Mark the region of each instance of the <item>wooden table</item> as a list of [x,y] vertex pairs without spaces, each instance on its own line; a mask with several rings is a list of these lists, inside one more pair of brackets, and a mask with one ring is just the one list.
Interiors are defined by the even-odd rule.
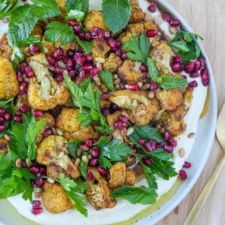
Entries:
[[[225,27],[225,0],[168,0],[181,14],[188,21],[195,31],[197,33],[204,37],[204,46],[209,57],[214,71],[218,90],[219,109],[221,109],[222,105],[225,101]],[[222,153],[221,148],[216,140],[215,140],[211,154],[205,169],[201,177],[187,198],[169,215],[165,219],[156,225],[182,225],[185,218],[192,207],[208,178],[218,161]],[[196,223],[196,225],[225,225],[225,169],[219,179]]]

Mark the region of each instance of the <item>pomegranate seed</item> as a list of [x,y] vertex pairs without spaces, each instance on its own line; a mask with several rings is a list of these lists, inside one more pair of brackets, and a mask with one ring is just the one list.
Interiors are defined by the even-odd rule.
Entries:
[[86,41],[90,41],[91,39],[91,33],[90,32],[86,32],[85,35],[85,39]]
[[93,158],[89,161],[89,165],[93,167],[96,167],[98,163],[98,159],[97,158]]
[[25,113],[29,111],[30,107],[28,104],[23,104],[20,110],[22,113]]
[[176,73],[177,72],[181,72],[183,70],[183,66],[181,64],[177,63],[175,64],[173,64],[172,67],[172,71]]
[[172,153],[174,149],[174,147],[169,145],[165,145],[167,146],[164,146],[164,150],[169,153]]
[[24,73],[25,72],[25,68],[28,66],[27,63],[21,63],[20,66],[21,71]]
[[98,29],[98,37],[99,39],[103,39],[105,35],[105,31],[101,29]]
[[31,166],[29,169],[31,173],[35,174],[35,176],[38,172],[39,174],[39,168],[35,166]]
[[143,145],[147,142],[143,139],[139,139],[138,142],[140,145]]
[[75,26],[77,24],[75,20],[69,20],[68,23],[70,26]]
[[156,37],[158,35],[158,31],[155,29],[149,29],[146,33],[147,37],[152,38]]
[[124,123],[128,123],[129,119],[128,117],[124,115],[120,115],[119,118],[120,121]]
[[44,139],[45,138],[53,134],[53,132],[51,128],[49,128],[45,130],[42,135],[43,135]]
[[87,174],[87,179],[88,181],[92,181],[94,178],[94,176],[92,172],[90,171],[88,171]]
[[81,71],[80,69],[79,76],[82,80],[86,78],[86,74],[84,70],[82,69]]
[[111,103],[109,107],[109,110],[111,114],[117,111],[119,107],[114,103]]
[[185,72],[190,74],[193,73],[195,65],[195,62],[191,61],[185,66]]
[[36,186],[40,188],[44,185],[44,179],[40,178],[36,181]]
[[90,154],[91,154],[92,157],[97,158],[99,157],[100,153],[100,151],[98,147],[93,147]]
[[115,54],[117,55],[115,56],[121,56],[122,52],[121,49],[117,49],[119,50],[116,50]]
[[173,147],[174,149],[177,145],[177,142],[173,139],[172,138],[168,140],[169,145]]
[[27,91],[27,87],[28,89],[27,85],[28,84],[24,82],[22,83],[21,84],[19,88],[21,94],[25,94]]
[[64,80],[64,79],[63,75],[58,75],[56,78],[57,82],[60,83]]
[[111,98],[111,93],[103,93],[101,97],[103,101],[104,100],[106,101],[109,100],[110,96]]
[[33,200],[32,202],[32,206],[35,208],[37,208],[41,206],[41,202],[38,200]]
[[53,56],[56,60],[60,60],[63,59],[63,50],[60,48],[58,48],[54,51]]
[[91,62],[93,61],[93,56],[91,55],[86,55],[85,58],[86,56],[86,61]]
[[85,145],[87,145],[89,147],[93,145],[94,144],[93,139],[89,139],[85,141]]
[[100,71],[100,68],[97,67],[93,67],[90,72],[92,77],[93,77],[100,73],[101,69]]
[[56,65],[54,64],[56,63],[54,58],[50,56],[48,56],[47,59],[50,65],[52,66]]
[[146,65],[142,64],[140,67],[140,71],[143,73],[149,72],[148,71],[148,67]]
[[1,132],[5,130],[5,126],[4,125],[0,125],[0,132]]
[[192,164],[189,162],[184,162],[183,168],[188,168],[186,169],[191,168]]
[[68,57],[74,57],[74,53],[75,54],[73,50],[69,50],[67,53]]
[[153,159],[151,158],[146,158],[148,159],[144,159],[144,164],[148,166],[151,166],[153,162]]
[[150,90],[154,92],[158,89],[158,84],[154,82],[153,81],[150,85]]
[[135,84],[125,85],[125,88],[132,91],[138,91],[139,89],[140,88],[138,84],[137,83]]
[[100,166],[99,168],[98,166],[98,171],[100,175],[105,176],[109,173],[108,172],[105,168]]
[[200,76],[200,73],[199,72],[195,72],[191,74],[190,77],[192,78],[196,78]]
[[146,143],[145,142],[145,147],[147,151],[152,152],[156,147],[156,141],[150,141]]
[[92,38],[97,38],[98,34],[98,28],[94,28],[91,30],[91,34]]
[[86,62],[86,58],[83,56],[75,56],[75,62],[79,65],[83,66]]
[[209,84],[209,75],[207,69],[203,69],[201,72],[202,83],[204,86],[208,86]]
[[36,208],[32,209],[32,212],[34,215],[38,215],[42,213],[43,211],[44,210],[40,207],[41,208]]
[[111,48],[115,48],[116,49],[120,47],[121,46],[121,42],[112,38],[111,37],[108,41],[108,43]]
[[194,65],[194,72],[196,72],[200,70],[201,65],[200,61],[196,61]]
[[0,109],[0,116],[3,116],[4,117],[6,113],[7,113],[5,109]]
[[206,63],[204,58],[200,58],[199,60],[200,62],[201,68],[205,68],[206,67]]
[[180,26],[181,22],[180,24],[180,20],[176,19],[171,19],[170,24],[171,26],[176,27]]
[[151,3],[148,8],[149,11],[153,13],[156,12],[157,8],[157,3],[158,2],[155,1],[151,2]]
[[44,113],[42,112],[44,111],[38,110],[33,110],[33,115],[37,118],[38,118],[42,117]]
[[0,117],[0,124],[4,123],[5,121],[6,120],[2,117]]
[[86,64],[88,65],[83,66],[84,71],[86,72],[90,72],[92,69],[93,68],[92,65],[90,65]]
[[118,121],[114,122],[114,127],[115,129],[122,130],[123,128],[123,123],[121,121]]
[[75,70],[71,70],[70,72],[69,70],[69,75],[71,78],[75,78],[77,74]]
[[74,66],[74,63],[72,59],[68,59],[66,64],[67,64],[68,67],[70,67]]
[[19,70],[17,73],[17,79],[20,83],[23,82],[23,75]]
[[17,113],[14,117],[14,121],[19,123],[20,122],[22,121],[22,116],[18,114]]
[[163,13],[163,18],[166,22],[170,23],[172,18],[171,19],[171,15],[168,13]]
[[198,85],[197,81],[193,81],[188,84],[188,85],[190,88],[194,88],[198,87]]
[[128,58],[126,53],[122,53],[124,54],[121,54],[121,60],[124,61]]
[[172,138],[172,137],[168,131],[165,131],[163,134],[165,140],[168,141]]
[[180,64],[184,63],[183,62],[182,56],[178,55],[177,55],[173,57],[172,60],[172,65],[176,64],[176,63]]
[[35,45],[31,45],[30,48],[33,54],[36,54],[40,52],[40,50],[39,46]]
[[104,108],[101,110],[103,115],[106,116],[110,115],[110,110],[108,108]]
[[184,170],[180,170],[179,172],[179,176],[182,181],[186,180],[187,179],[187,175],[185,171]]
[[79,33],[81,30],[81,26],[79,25],[75,25],[73,28],[75,34],[79,34]]
[[79,36],[81,40],[85,40],[85,32],[81,31],[78,33],[78,37]]

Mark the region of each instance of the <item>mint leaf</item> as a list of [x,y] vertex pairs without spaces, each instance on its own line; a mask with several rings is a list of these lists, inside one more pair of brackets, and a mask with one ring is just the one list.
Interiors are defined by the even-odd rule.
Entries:
[[64,176],[64,174],[61,174],[59,180],[59,182],[65,190],[67,195],[70,199],[76,209],[82,214],[87,217],[88,213],[86,208],[85,207],[86,202],[86,198],[84,193],[87,188],[87,183],[82,183],[78,181],[75,181],[69,178]]
[[124,186],[122,187],[117,189],[112,192],[111,195],[114,198],[120,198],[128,200],[130,203],[135,204],[143,204],[145,205],[150,204],[154,204],[152,203],[156,202],[157,196],[156,192],[154,189],[145,187],[138,187],[128,186]]
[[69,19],[74,19],[78,22],[82,22],[84,20],[85,14],[84,12],[74,9],[75,10],[70,10],[67,15],[66,18]]
[[4,108],[14,100],[13,98],[5,101],[0,101],[0,108]]
[[157,149],[151,152],[147,153],[147,155],[153,158],[156,158],[163,161],[167,161],[172,159],[173,158],[173,154],[169,153],[162,149]]
[[188,85],[188,83],[186,79],[173,76],[163,75],[157,78],[157,82],[160,86],[162,88],[166,90],[174,89],[176,88],[180,88],[182,89],[187,87]]
[[147,63],[149,74],[151,79],[156,82],[159,75],[159,72],[155,64],[152,59],[148,58],[147,59]]
[[82,160],[79,165],[79,167],[81,174],[84,179],[86,179],[87,172],[88,166],[88,164],[85,164]]
[[111,72],[105,69],[106,70],[104,70],[98,75],[102,83],[106,86],[109,91],[113,91],[114,90],[113,75]]
[[68,12],[72,10],[78,10],[84,12],[86,14],[89,10],[89,0],[67,0],[65,4],[65,7],[67,11]]
[[69,153],[73,158],[77,158],[77,151],[79,148],[81,144],[81,141],[74,141],[67,143],[67,148]]
[[0,19],[2,19],[11,15],[11,14],[19,5],[19,1],[17,0],[10,1],[8,0],[2,0],[0,4]]
[[144,174],[150,188],[157,189],[158,187],[156,180],[156,178],[153,171],[152,172],[151,168],[146,166],[142,163],[141,162],[141,166],[143,170]]
[[104,20],[108,27],[112,32],[117,32],[125,28],[128,23],[129,19],[131,15],[131,7],[129,1],[130,0],[103,0],[102,3],[102,5]]
[[135,61],[139,61],[143,63],[146,63],[149,53],[150,47],[150,42],[149,38],[147,38],[143,33],[142,35],[134,37],[129,41],[123,44],[123,49],[128,52],[127,53],[128,58]]
[[71,28],[68,24],[59,22],[52,22],[47,25],[47,29],[45,33],[45,40],[50,42],[55,43],[58,41],[60,41],[61,44],[64,45],[68,43],[69,43],[75,39],[75,36],[72,27]]
[[92,42],[81,40],[79,37],[75,36],[75,38],[77,42],[86,54],[87,54],[91,53],[93,46]]

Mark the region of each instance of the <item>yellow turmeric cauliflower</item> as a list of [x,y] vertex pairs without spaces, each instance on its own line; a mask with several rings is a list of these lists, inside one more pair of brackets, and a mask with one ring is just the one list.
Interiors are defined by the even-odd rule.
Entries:
[[1,72],[0,77],[0,100],[7,100],[11,98],[14,98],[19,92],[19,84],[14,70],[12,65],[9,60],[0,56],[0,68]]
[[43,202],[44,205],[47,210],[52,213],[61,213],[65,211],[73,208],[71,201],[62,187],[58,184],[51,184],[47,182],[44,185],[43,191],[41,194],[41,195]]
[[67,103],[69,99],[69,93],[63,83],[59,84],[53,79],[48,69],[48,63],[46,58],[44,54],[39,54],[29,58],[28,61],[29,64],[33,70],[36,76],[36,77],[32,78],[29,85],[28,92],[28,99],[30,104],[33,109],[46,110],[52,109],[56,107],[58,105],[63,105]]
[[97,58],[105,58],[107,54],[110,50],[110,48],[108,44],[107,45],[106,41],[97,39],[93,41],[93,45],[92,52],[94,57]]
[[108,58],[105,59],[105,63],[103,65],[104,69],[106,69],[113,73],[117,71],[118,67],[122,64],[122,60],[120,59],[121,58],[115,55],[117,54],[111,53]]
[[63,137],[59,136],[51,135],[46,138],[42,141],[38,147],[37,151],[37,155],[36,159],[39,163],[47,166],[51,164],[54,164],[60,167],[66,171],[71,177],[76,179],[80,176],[80,172],[79,170],[71,160],[67,154],[67,150],[65,147],[66,140]]
[[84,141],[88,139],[95,138],[99,137],[91,125],[84,127],[81,128],[81,126],[77,118],[79,113],[79,110],[77,109],[67,108],[63,108],[62,112],[60,114],[57,119],[56,124],[57,127],[63,131],[66,138],[72,140],[79,140]]
[[12,50],[9,45],[8,42],[7,36],[5,35],[1,36],[0,37],[0,56],[4,57],[5,58],[9,59],[11,58]]

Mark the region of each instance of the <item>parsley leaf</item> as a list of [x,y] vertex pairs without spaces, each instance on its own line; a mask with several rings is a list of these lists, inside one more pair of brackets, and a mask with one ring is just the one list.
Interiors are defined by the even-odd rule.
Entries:
[[170,45],[177,54],[181,55],[185,64],[192,60],[199,58],[201,54],[201,51],[199,46],[197,42],[199,38],[202,39],[199,35],[186,31],[181,31],[177,33],[174,39],[170,41]]
[[19,1],[17,0],[10,1],[8,0],[2,0],[0,4],[0,19],[2,19],[6,17],[11,15],[11,14],[19,5]]
[[75,0],[77,1],[71,0],[67,0],[65,4],[65,7],[67,11],[68,12],[72,10],[76,10],[84,12],[86,14],[89,10],[89,0]]
[[82,183],[78,181],[75,181],[67,177],[66,178],[64,174],[61,174],[59,180],[59,182],[65,190],[65,191],[67,195],[70,199],[76,209],[82,214],[87,217],[88,213],[86,208],[85,207],[86,199],[84,193],[87,188],[87,183]]
[[72,27],[65,23],[57,22],[52,22],[47,25],[47,29],[45,33],[45,40],[50,42],[55,43],[58,41],[60,41],[61,44],[64,45],[74,40],[75,38],[74,32]]
[[147,36],[143,34],[142,35],[134,37],[129,41],[123,44],[123,49],[128,52],[127,54],[128,58],[135,61],[139,61],[143,63],[146,63],[148,56],[150,48],[150,42],[149,38],[145,37]]
[[154,173],[151,168],[146,166],[142,163],[141,164],[142,168],[146,179],[150,188],[157,189],[158,187],[156,180],[156,178],[154,174]]
[[88,166],[88,164],[85,164],[82,160],[79,165],[79,167],[81,174],[84,179],[86,179],[87,172]]
[[125,28],[128,23],[131,13],[131,7],[129,1],[130,0],[103,0],[102,3],[102,5],[104,20],[107,25],[112,32],[117,32]]
[[105,69],[106,70],[104,70],[98,75],[102,83],[106,86],[109,91],[113,91],[114,90],[113,75],[111,72]]
[[5,101],[0,101],[0,108],[4,108],[14,100],[13,98]]
[[159,72],[155,64],[152,59],[148,58],[147,59],[147,63],[149,74],[151,79],[156,82],[159,75]]
[[114,198],[120,198],[125,199],[132,203],[133,204],[138,204],[136,203],[147,205],[147,204],[151,204],[155,202],[157,197],[156,191],[154,189],[147,187],[140,187],[128,186],[124,186],[122,187],[117,189],[112,192],[111,195]]
[[66,18],[69,19],[74,19],[78,22],[82,22],[84,20],[85,14],[84,12],[74,9],[75,10],[70,10],[67,15]]
[[187,80],[183,78],[176,77],[174,76],[163,75],[157,78],[157,82],[160,86],[162,88],[166,90],[178,88],[186,88],[188,84]]
[[79,37],[75,36],[75,38],[77,42],[86,54],[87,54],[91,53],[93,46],[92,42],[81,40]]
[[81,144],[81,141],[74,141],[67,143],[67,148],[69,153],[73,158],[77,158],[77,151],[79,148]]
[[41,119],[37,121],[34,116],[30,113],[23,116],[24,123],[14,123],[13,122],[12,127],[10,132],[12,137],[10,145],[10,149],[14,152],[22,159],[27,159],[33,160],[35,159],[36,151],[36,139],[38,135],[44,127],[46,123],[46,121]]
[[73,82],[69,76],[65,76],[64,81],[66,86],[69,90],[70,91],[73,103],[75,106],[80,108],[80,114],[79,119],[81,123],[81,125],[86,126],[90,124],[92,122],[96,122],[100,123],[100,126],[96,125],[95,128],[100,131],[109,133],[110,129],[107,122],[105,117],[102,115],[100,106],[101,94],[99,90],[98,89],[94,89],[90,80],[89,78],[85,81],[79,86]]

